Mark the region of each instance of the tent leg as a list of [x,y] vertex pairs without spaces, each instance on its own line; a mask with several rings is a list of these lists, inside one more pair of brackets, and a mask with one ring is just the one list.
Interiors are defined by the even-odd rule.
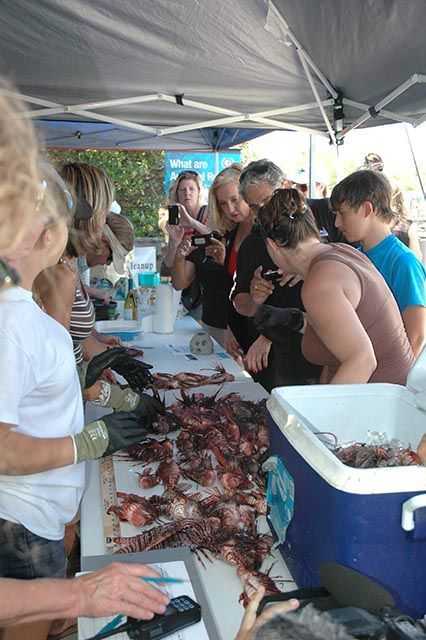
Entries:
[[417,176],[419,184],[423,194],[423,197],[426,201],[426,195],[425,190],[419,169],[416,156],[414,150],[411,139],[411,138],[407,124],[404,127],[406,134],[409,147]]
[[312,134],[309,135],[308,160],[308,176],[309,198],[316,198],[315,189],[315,178],[314,180],[315,172],[315,143],[314,138]]

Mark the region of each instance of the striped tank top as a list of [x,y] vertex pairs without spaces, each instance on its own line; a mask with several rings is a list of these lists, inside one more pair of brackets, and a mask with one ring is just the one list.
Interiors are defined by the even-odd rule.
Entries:
[[93,304],[80,279],[79,279],[76,286],[75,296],[71,314],[69,331],[73,341],[75,359],[77,365],[81,365],[83,361],[83,351],[81,342],[90,336],[95,324],[95,312]]

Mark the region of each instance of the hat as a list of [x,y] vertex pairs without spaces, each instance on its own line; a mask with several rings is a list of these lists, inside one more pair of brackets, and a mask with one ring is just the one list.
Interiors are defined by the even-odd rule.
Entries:
[[121,207],[117,201],[115,200],[114,200],[111,205],[110,212],[116,214],[120,214],[121,212]]
[[127,218],[118,214],[111,213],[107,216],[106,223],[103,229],[103,235],[110,247],[112,254],[112,260],[115,271],[120,275],[125,274],[125,263],[127,255],[133,250],[134,244],[134,231],[133,226]]

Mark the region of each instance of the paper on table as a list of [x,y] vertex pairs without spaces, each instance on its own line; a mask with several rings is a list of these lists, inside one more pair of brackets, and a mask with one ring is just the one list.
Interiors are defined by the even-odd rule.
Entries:
[[[184,561],[171,561],[171,562],[149,565],[164,577],[173,577],[189,581],[181,584],[168,584],[161,587],[164,592],[167,592],[170,598],[187,595],[196,601],[196,599]],[[91,637],[97,633],[116,616],[112,616],[107,618],[99,618],[95,619],[83,618],[78,618],[78,634],[79,640],[84,640]],[[206,628],[202,619],[199,623],[178,632],[167,637],[171,640],[209,640]],[[127,632],[112,636],[117,640],[128,640]]]
[[169,344],[166,348],[168,353],[172,354],[173,355],[185,355],[190,352],[189,351],[189,345],[177,345]]

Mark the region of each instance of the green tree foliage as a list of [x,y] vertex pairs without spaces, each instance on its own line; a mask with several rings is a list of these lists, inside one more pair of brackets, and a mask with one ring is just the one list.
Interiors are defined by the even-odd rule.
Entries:
[[90,151],[49,151],[48,155],[51,162],[57,167],[68,162],[85,162],[101,167],[109,174],[113,181],[116,191],[116,199],[121,206],[122,212],[132,220],[137,237],[158,236],[158,213],[160,206],[164,205],[165,201],[163,188],[164,153],[160,151],[149,151],[133,152],[88,150]]

